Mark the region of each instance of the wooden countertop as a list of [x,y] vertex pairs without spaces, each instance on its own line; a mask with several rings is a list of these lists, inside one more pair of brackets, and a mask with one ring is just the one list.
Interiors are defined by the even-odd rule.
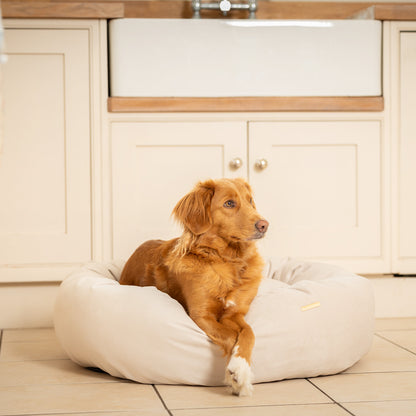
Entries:
[[[63,0],[3,0],[1,4],[3,17],[8,18],[94,18],[107,19],[127,17],[148,18],[192,18],[191,2],[182,0],[162,1],[156,0],[148,1],[92,0],[79,1]],[[343,19],[358,16],[365,16],[380,20],[416,20],[416,3],[328,2],[292,2],[266,1],[258,0],[257,18],[262,19]],[[201,11],[202,17],[210,17],[221,18],[219,11]],[[227,18],[243,18],[247,12],[234,12]]]
[[191,98],[183,97],[110,97],[108,100],[108,112],[131,112],[247,112],[326,112],[336,111],[340,112],[373,111],[383,111],[384,107],[384,99],[381,97],[195,97]]

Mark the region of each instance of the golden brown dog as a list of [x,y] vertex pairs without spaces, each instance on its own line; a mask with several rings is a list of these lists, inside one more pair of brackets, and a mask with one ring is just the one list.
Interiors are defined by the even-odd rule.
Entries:
[[173,215],[183,225],[184,231],[181,237],[169,241],[155,240],[147,241],[138,248],[126,263],[119,282],[126,285],[155,286],[180,302],[190,316],[215,344],[221,347],[228,359],[225,382],[231,386],[234,394],[243,395],[250,395],[252,391],[251,378],[251,355],[255,340],[253,332],[244,318],[257,291],[262,277],[263,262],[256,249],[255,240],[263,237],[268,227],[268,222],[259,215],[253,202],[251,188],[243,179],[221,179],[201,182],[189,193],[179,201],[173,211]]

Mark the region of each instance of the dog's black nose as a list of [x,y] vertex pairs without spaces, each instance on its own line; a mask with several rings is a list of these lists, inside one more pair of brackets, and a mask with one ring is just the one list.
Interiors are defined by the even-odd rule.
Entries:
[[269,225],[268,221],[264,220],[260,220],[256,222],[255,225],[256,228],[259,232],[264,233],[267,231]]

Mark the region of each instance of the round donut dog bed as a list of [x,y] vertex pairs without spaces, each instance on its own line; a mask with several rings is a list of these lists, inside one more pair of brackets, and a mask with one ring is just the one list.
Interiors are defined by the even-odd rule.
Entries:
[[[205,385],[210,386],[223,385],[226,362],[221,351],[189,317],[179,303],[154,287],[122,286],[118,282],[123,263],[106,265],[93,264],[86,266],[66,279],[60,287],[55,307],[54,320],[57,336],[64,349],[72,360],[84,367],[97,367],[112,375],[144,383]],[[373,295],[370,283],[366,279],[331,265],[304,262],[290,259],[268,261],[263,281],[246,317],[256,336],[252,366],[254,383],[334,374],[346,369],[355,363],[369,350],[372,340],[374,317]]]

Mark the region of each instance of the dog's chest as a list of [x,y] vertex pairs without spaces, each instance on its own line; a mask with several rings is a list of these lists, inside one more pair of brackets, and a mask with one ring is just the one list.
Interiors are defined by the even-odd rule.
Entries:
[[229,293],[237,288],[241,285],[242,281],[242,276],[245,270],[244,262],[232,262],[230,263],[223,263],[211,265],[209,273],[209,278],[212,295],[219,299],[224,299]]

